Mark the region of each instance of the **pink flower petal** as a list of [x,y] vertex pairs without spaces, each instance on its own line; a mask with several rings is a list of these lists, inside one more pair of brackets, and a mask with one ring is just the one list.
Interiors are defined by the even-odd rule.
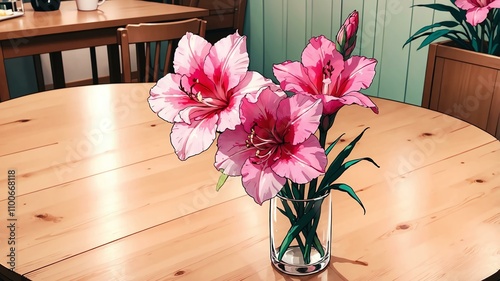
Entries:
[[262,88],[270,86],[277,90],[279,88],[271,80],[264,77],[258,72],[248,72],[243,79],[232,91],[233,92],[229,103],[226,108],[221,111],[219,115],[218,131],[222,132],[228,129],[230,130],[234,130],[235,126],[241,123],[240,118],[239,110],[241,103],[242,98],[247,94],[250,95],[256,95]]
[[175,74],[168,74],[160,79],[154,87],[150,91],[150,97],[147,99],[152,110],[161,118],[170,123],[181,121],[178,115],[180,111],[186,107],[197,105],[199,102],[194,101],[178,88],[181,80],[181,75]]
[[[270,79],[266,78],[259,73],[252,71],[248,71],[245,76],[240,82],[233,90],[234,95],[238,95],[255,94],[259,92],[263,88],[269,87],[273,91],[277,91],[281,89]],[[285,96],[285,93],[280,94]]]
[[276,125],[278,131],[284,132],[284,141],[295,145],[304,141],[312,134],[314,134],[319,125],[323,107],[321,103],[321,100],[308,95],[298,94],[281,101],[278,107],[277,118],[278,121]]
[[468,10],[473,8],[476,7],[476,6],[471,3],[470,0],[456,0],[455,3],[456,6],[464,10]]
[[296,93],[311,94],[319,94],[320,88],[318,90],[317,86],[311,81],[308,75],[308,70],[299,62],[284,61],[284,63],[273,65],[273,72],[277,79],[280,83],[281,88],[286,91],[291,91]]
[[338,101],[345,105],[357,104],[364,107],[371,108],[373,112],[378,114],[378,109],[377,107],[369,97],[359,92],[351,92],[341,97]]
[[254,198],[255,202],[261,205],[265,201],[269,199],[274,197],[282,188],[286,181],[286,179],[278,176],[272,171],[270,167],[266,166],[263,164],[257,164],[253,163],[249,160],[247,160],[244,165],[242,169],[242,181],[246,191],[252,198]]
[[284,97],[279,95],[268,88],[265,88],[259,95],[258,99],[254,104],[247,98],[243,99],[241,105],[240,112],[240,116],[242,124],[246,132],[250,132],[253,126],[262,122],[270,122],[276,120],[276,107],[279,103]]
[[182,110],[179,113],[179,114],[181,121],[187,124],[192,124],[190,123],[195,122],[203,119],[208,118],[213,115],[216,114],[215,110],[211,107],[203,105],[199,103],[194,104],[196,105],[186,107]]
[[340,97],[343,95],[352,91],[358,91],[362,89],[367,89],[371,84],[375,75],[375,68],[377,61],[374,59],[369,59],[365,57],[359,56],[354,56],[345,61],[345,67],[337,83],[335,96]]
[[344,67],[344,62],[343,55],[338,52],[336,48],[335,43],[329,40],[324,36],[320,36],[311,38],[308,45],[305,48],[301,56],[302,63],[307,70],[307,74],[317,90],[321,92],[322,91],[325,69],[326,68],[331,68],[332,72],[331,73],[332,80],[335,80],[341,73]]
[[212,47],[210,43],[206,41],[203,37],[198,36],[191,33],[187,33],[186,35],[181,38],[175,51],[174,56],[173,65],[175,73],[185,75],[189,75],[203,69],[204,62],[206,57],[209,53],[211,47]]
[[327,158],[324,151],[315,135],[311,135],[307,140],[300,144],[295,146],[287,145],[282,150],[282,157],[273,164],[272,169],[278,176],[291,179],[294,182],[301,184],[307,183],[324,173],[327,163]]
[[246,37],[240,36],[237,32],[222,39],[215,43],[208,56],[204,66],[205,73],[215,84],[218,88],[219,91],[225,92],[235,87],[246,74],[248,69],[249,61],[248,54],[246,48]]
[[491,8],[500,8],[500,0],[493,0],[492,2],[488,4],[488,7]]
[[487,17],[489,11],[488,7],[485,7],[481,8],[477,7],[472,9],[467,10],[466,19],[472,26],[476,26],[478,24],[482,23]]
[[344,105],[343,100],[344,99],[332,96],[322,95],[320,96],[323,101],[323,114],[326,115],[330,115],[336,112],[341,109]]
[[179,159],[181,160],[185,160],[190,157],[198,154],[209,148],[216,136],[216,125],[218,118],[217,114],[212,117],[192,122],[191,124],[181,123],[175,123],[172,128],[171,137],[171,142]]
[[219,135],[217,142],[218,150],[215,157],[215,166],[217,170],[223,169],[225,174],[232,176],[240,176],[243,165],[248,158],[255,155],[255,149],[246,148],[246,141],[249,134],[245,131],[241,125],[235,128],[235,130],[227,130]]

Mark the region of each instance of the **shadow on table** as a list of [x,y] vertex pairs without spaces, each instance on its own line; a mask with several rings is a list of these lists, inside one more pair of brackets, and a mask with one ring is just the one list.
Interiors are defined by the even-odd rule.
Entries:
[[309,276],[292,276],[281,273],[281,272],[273,267],[273,271],[276,279],[280,279],[279,277],[286,281],[306,280],[309,281],[320,281],[343,280],[349,280],[341,274],[335,267],[335,263],[349,263],[363,266],[367,266],[369,265],[365,262],[357,260],[350,260],[345,258],[333,256],[332,255],[329,266],[319,273]]

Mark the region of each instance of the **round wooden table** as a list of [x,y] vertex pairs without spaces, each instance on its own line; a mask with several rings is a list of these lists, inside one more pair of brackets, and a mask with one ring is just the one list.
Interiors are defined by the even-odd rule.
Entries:
[[[219,192],[214,191],[219,174],[213,166],[215,149],[181,162],[173,152],[169,138],[171,125],[161,120],[150,110],[147,99],[152,83],[102,85],[63,89],[40,93],[0,103],[0,242],[0,264],[34,280],[300,280],[296,277],[284,276],[272,267],[269,257],[268,202],[259,207],[244,191],[238,178],[231,178]],[[371,157],[381,166],[380,170],[368,163],[358,164],[339,179],[354,188],[367,209],[367,214],[345,193],[333,192],[333,219],[332,258],[328,269],[308,280],[481,280],[500,270],[500,142],[490,135],[473,126],[440,113],[401,103],[374,98],[381,111],[378,117],[369,110],[355,106],[345,107],[339,113],[329,139],[334,139],[345,131],[339,150],[366,127],[370,127],[349,158]]]

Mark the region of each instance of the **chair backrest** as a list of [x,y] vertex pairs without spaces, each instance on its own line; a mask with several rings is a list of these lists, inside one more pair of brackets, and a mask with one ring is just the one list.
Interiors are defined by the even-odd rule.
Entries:
[[[163,71],[163,76],[172,70],[172,63],[174,51],[179,39],[188,32],[204,37],[207,23],[205,20],[197,19],[190,19],[181,21],[162,23],[151,23],[129,24],[124,28],[118,28],[117,33],[118,43],[121,48],[122,70],[122,82],[132,82],[132,78],[130,48],[130,44],[136,44],[137,63],[137,67],[139,75],[139,82],[154,82],[159,79],[160,69],[160,64],[161,42],[168,41],[168,44],[165,56]],[[151,44],[155,44],[154,51],[154,60],[151,64]],[[153,72],[150,71],[152,66]]]
[[243,31],[247,0],[173,0],[173,3],[186,6],[196,7],[208,9],[211,15],[203,18],[208,21],[207,30],[229,29],[238,30],[241,35]]

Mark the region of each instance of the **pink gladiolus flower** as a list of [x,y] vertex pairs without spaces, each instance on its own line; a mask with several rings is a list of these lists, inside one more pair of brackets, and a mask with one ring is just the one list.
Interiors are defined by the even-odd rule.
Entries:
[[228,129],[234,129],[240,122],[239,109],[240,103],[245,94],[252,93],[254,94],[263,87],[274,85],[271,80],[265,78],[257,72],[248,72],[249,59],[246,47],[246,38],[235,33],[224,38],[212,45],[203,38],[188,32],[180,41],[174,55],[174,67],[175,73],[168,74],[159,80],[150,92],[149,102],[151,109],[167,122],[174,123],[171,134],[171,142],[179,159],[184,160],[205,150],[213,143],[217,131],[222,132]]
[[358,28],[359,22],[359,14],[355,9],[349,16],[345,21],[343,25],[340,29],[336,36],[337,44],[337,50],[342,53],[345,59],[349,58],[355,47],[356,43],[356,36]]
[[500,0],[456,0],[455,5],[462,9],[467,11],[466,18],[467,16],[467,22],[474,26],[483,22],[487,17],[489,10],[493,8],[500,8]]
[[343,60],[343,56],[337,51],[334,43],[323,36],[312,38],[302,53],[302,63],[298,62],[285,61],[281,64],[274,65],[273,70],[276,77],[280,82],[281,88],[286,91],[290,91],[301,94],[313,95],[323,100],[323,115],[329,115],[335,113],[344,105],[357,104],[362,106],[371,108],[375,113],[378,113],[378,109],[374,103],[366,96],[358,91],[368,88],[372,82],[375,74],[375,70],[376,60],[358,56],[354,56],[345,61]]
[[215,166],[218,170],[223,169],[225,174],[232,176],[242,176],[243,185],[247,193],[259,204],[275,196],[286,182],[286,177],[294,182],[304,184],[324,173],[327,162],[325,153],[314,133],[319,125],[321,114],[321,101],[305,95],[295,95],[288,98],[266,87],[257,98],[248,96],[241,102],[241,110],[242,124],[237,126],[234,130],[228,130],[219,135]]

